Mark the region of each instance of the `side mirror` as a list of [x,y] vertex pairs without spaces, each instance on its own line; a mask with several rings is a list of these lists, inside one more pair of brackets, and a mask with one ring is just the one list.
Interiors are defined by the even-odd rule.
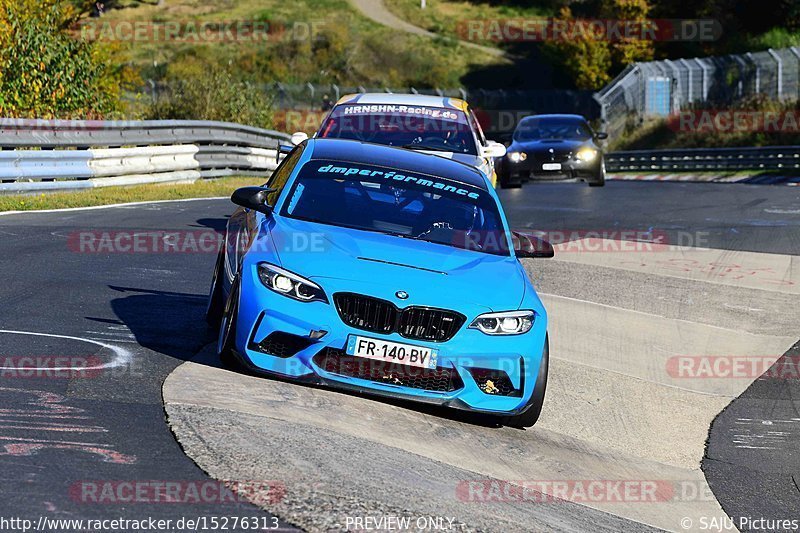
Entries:
[[507,151],[505,146],[495,141],[487,141],[486,145],[482,148],[482,156],[489,158],[500,158],[505,156]]
[[594,134],[597,139],[604,140],[608,138],[608,133],[604,132],[598,132]]
[[284,145],[280,144],[276,151],[276,164],[279,164],[285,155],[289,154],[294,148],[294,145]]
[[236,204],[245,208],[266,214],[272,213],[272,207],[267,204],[267,195],[277,190],[263,187],[253,187],[236,188],[231,197],[231,201]]
[[512,231],[512,242],[514,247],[515,253],[518,258],[552,258],[555,254],[552,244],[545,240],[535,236]]
[[300,144],[304,141],[308,139],[310,137],[304,132],[296,132],[291,135],[290,141],[292,145],[296,146]]

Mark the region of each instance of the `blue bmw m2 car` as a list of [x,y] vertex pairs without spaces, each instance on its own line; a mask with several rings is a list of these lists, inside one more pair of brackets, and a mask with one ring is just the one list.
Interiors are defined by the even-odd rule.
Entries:
[[231,199],[240,206],[228,221],[225,242],[217,261],[209,298],[208,319],[219,326],[218,353],[226,364],[240,364],[253,371],[309,382],[496,415],[500,423],[520,427],[533,426],[542,410],[548,371],[547,314],[518,258],[553,256],[549,243],[508,231],[508,224],[490,180],[475,168],[447,159],[403,149],[346,140],[311,139],[294,148],[265,186],[237,189]]

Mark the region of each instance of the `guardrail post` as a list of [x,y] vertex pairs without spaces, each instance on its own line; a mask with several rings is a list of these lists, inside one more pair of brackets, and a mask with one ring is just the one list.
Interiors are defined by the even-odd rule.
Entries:
[[789,49],[792,54],[797,58],[797,67],[796,78],[798,80],[798,86],[796,86],[796,98],[800,99],[800,47],[790,47]]
[[699,58],[694,58],[694,61],[700,66],[702,73],[702,99],[707,101],[708,91],[708,77],[706,67],[703,63]]
[[688,62],[684,59],[680,59],[679,62],[686,68],[687,74],[687,100],[689,103],[693,102],[693,81],[692,70]]
[[778,100],[782,100],[783,90],[783,65],[782,60],[778,54],[771,48],[767,51],[776,62],[777,66],[777,96]]
[[739,66],[739,79],[737,85],[738,96],[741,97],[743,96],[743,81],[745,76],[746,66],[746,62],[739,56],[735,54],[734,58]]
[[760,93],[760,74],[761,69],[759,65],[755,60],[752,53],[748,52],[746,56],[751,62],[755,67],[755,93]]

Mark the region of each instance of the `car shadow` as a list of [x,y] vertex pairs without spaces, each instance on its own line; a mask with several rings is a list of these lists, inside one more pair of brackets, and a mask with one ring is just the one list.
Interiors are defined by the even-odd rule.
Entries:
[[[112,299],[110,304],[120,323],[127,326],[137,343],[150,350],[182,360],[190,360],[211,340],[211,334],[207,327],[205,316],[207,298],[206,294],[195,294],[108,285],[109,288],[120,293],[120,297]],[[107,320],[87,317],[89,320],[107,322]]]

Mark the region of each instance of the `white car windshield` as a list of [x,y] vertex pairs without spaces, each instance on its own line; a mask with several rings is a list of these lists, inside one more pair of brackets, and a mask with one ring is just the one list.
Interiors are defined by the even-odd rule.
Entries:
[[422,150],[443,151],[478,155],[473,133],[466,112],[456,109],[403,105],[369,104],[344,104],[336,106],[317,134],[319,138],[330,138],[347,139]]

